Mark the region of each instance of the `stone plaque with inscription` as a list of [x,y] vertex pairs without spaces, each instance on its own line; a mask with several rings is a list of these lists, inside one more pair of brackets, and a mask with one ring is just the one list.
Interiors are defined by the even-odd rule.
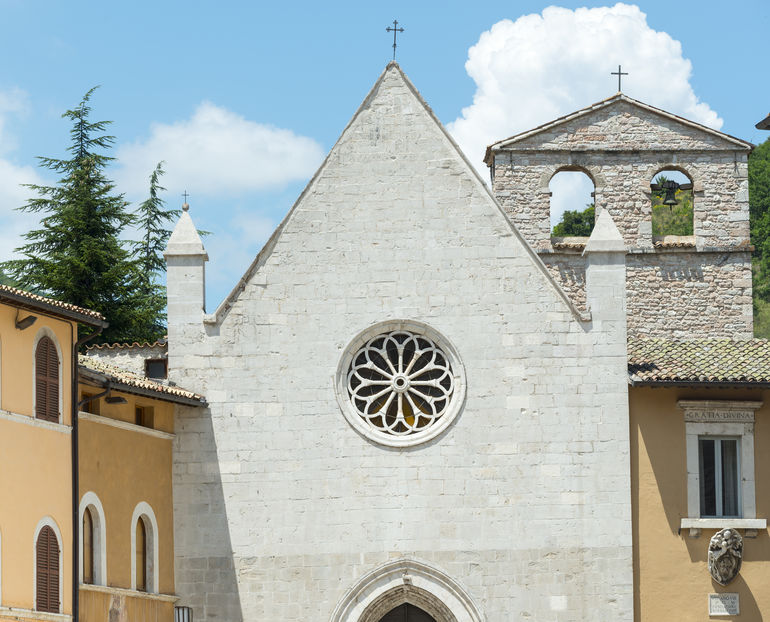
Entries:
[[739,615],[739,595],[736,593],[713,593],[709,595],[709,616],[730,616]]

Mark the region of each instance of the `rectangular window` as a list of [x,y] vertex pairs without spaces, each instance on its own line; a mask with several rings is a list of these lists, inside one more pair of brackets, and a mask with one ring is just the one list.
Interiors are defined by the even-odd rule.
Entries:
[[740,442],[738,438],[711,437],[705,436],[698,439],[699,474],[700,484],[700,517],[740,517]]
[[154,411],[153,407],[143,407],[137,406],[135,409],[135,424],[141,426],[150,428],[154,428]]
[[167,359],[145,359],[145,377],[153,379],[163,379],[167,378]]
[[[100,399],[96,399],[91,401],[87,402],[83,405],[81,410],[88,413],[93,414],[100,415]],[[84,400],[92,397],[97,394],[83,392],[80,398]]]

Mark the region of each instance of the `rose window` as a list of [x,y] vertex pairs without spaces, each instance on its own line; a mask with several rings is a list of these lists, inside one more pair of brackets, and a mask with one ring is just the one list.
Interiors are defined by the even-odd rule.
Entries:
[[371,338],[352,358],[347,374],[347,389],[350,401],[358,415],[370,425],[388,435],[405,436],[428,430],[447,412],[455,390],[455,378],[449,360],[442,350],[429,338],[406,330],[397,330]]

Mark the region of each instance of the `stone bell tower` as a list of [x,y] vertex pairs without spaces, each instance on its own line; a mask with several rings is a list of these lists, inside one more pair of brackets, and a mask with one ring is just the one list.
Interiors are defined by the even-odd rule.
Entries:
[[[583,254],[587,239],[551,237],[549,181],[560,171],[582,171],[593,181],[596,212],[609,211],[628,248],[627,267],[628,325],[629,336],[690,338],[709,337],[752,338],[753,329],[747,157],[754,145],[653,107],[620,94],[539,127],[498,142],[488,148],[485,160],[491,171],[493,191],[511,219],[578,305],[585,305],[586,260]],[[692,180],[693,236],[653,236],[651,182],[661,172],[674,170]]]

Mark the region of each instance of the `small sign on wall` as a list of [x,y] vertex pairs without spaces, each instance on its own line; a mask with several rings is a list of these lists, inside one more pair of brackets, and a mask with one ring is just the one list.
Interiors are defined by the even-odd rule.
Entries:
[[708,600],[709,606],[709,616],[732,616],[740,614],[739,605],[739,595],[736,593],[711,593]]

